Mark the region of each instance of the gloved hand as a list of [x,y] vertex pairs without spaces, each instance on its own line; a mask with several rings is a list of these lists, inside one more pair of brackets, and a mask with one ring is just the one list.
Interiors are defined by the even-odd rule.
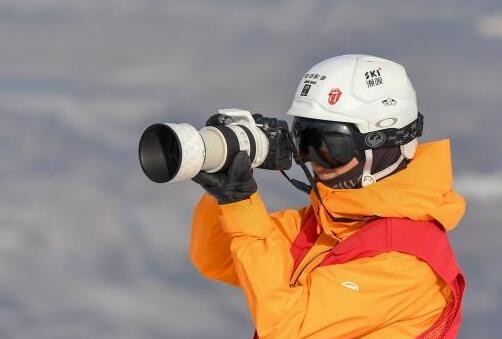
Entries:
[[220,204],[227,204],[247,199],[250,196],[257,191],[257,186],[253,176],[250,159],[248,155],[245,151],[241,151],[235,155],[235,156],[226,172],[214,173],[200,172],[192,180],[202,186],[208,193],[216,198]]

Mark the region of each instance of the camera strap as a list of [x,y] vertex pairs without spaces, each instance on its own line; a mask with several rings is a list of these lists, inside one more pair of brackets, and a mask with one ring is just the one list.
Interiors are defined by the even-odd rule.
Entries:
[[284,170],[280,170],[281,174],[296,188],[301,191],[309,195],[312,189],[313,188],[309,185],[303,182],[289,177]]

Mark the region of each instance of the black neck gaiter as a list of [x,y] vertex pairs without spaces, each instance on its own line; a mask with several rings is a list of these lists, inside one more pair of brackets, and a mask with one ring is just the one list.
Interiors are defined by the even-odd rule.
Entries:
[[[322,183],[327,186],[336,189],[349,189],[360,188],[362,187],[361,182],[364,165],[364,156],[363,159],[353,168],[349,171],[329,180],[320,180],[316,177],[317,181]],[[377,149],[373,150],[373,160],[371,173],[376,173],[388,167],[396,162],[399,158],[401,154],[400,147],[396,147]],[[406,168],[409,161],[405,159],[400,164],[397,169],[390,174],[390,175],[398,172]]]

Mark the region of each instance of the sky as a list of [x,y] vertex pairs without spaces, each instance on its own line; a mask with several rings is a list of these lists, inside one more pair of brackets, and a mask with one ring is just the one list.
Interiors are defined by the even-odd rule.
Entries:
[[[283,118],[303,73],[314,64],[335,55],[354,53],[372,54],[404,64],[417,92],[419,108],[426,118],[423,141],[451,138],[456,190],[465,196],[468,206],[464,219],[450,237],[468,281],[461,338],[496,337],[502,329],[502,275],[498,269],[502,246],[499,212],[502,201],[502,164],[500,134],[501,119],[499,101],[502,91],[502,4],[498,1],[342,1],[283,1],[37,0],[0,0],[0,241],[0,338],[67,338],[248,338],[253,330],[241,291],[203,279],[188,260],[191,212],[203,190],[192,183],[153,184],[141,173],[136,150],[142,130],[154,122],[186,122],[200,128],[208,117],[221,108],[235,107]],[[306,198],[274,172],[256,171],[258,187],[270,211],[309,204]]]

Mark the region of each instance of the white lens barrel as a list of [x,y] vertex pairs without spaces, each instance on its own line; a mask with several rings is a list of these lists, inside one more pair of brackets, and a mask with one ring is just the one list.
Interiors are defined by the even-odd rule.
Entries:
[[202,128],[199,132],[201,135],[206,147],[206,157],[202,169],[203,170],[209,173],[213,173],[218,172],[228,167],[234,155],[239,151],[246,151],[249,155],[251,153],[251,144],[252,142],[249,137],[253,137],[251,133],[244,130],[243,127],[236,125],[226,125],[222,126],[210,126]]
[[225,140],[225,136],[223,134],[218,128],[214,127],[203,127],[199,132],[202,138],[205,145],[206,150],[204,162],[201,170],[211,173],[217,172],[225,163],[227,155],[227,144]]
[[205,127],[199,131],[206,146],[206,157],[202,169],[209,173],[215,173],[229,166],[231,160],[228,156],[232,157],[237,151],[246,151],[250,157],[252,162],[251,167],[255,168],[261,165],[265,160],[269,151],[269,141],[264,132],[259,129],[243,125],[236,125],[214,126]]
[[225,170],[229,167],[234,156],[240,151],[246,151],[250,157],[252,167],[259,167],[265,160],[269,151],[269,141],[265,133],[255,126],[251,126],[247,124],[232,124],[220,126],[210,126],[204,127],[199,131],[187,123],[164,123],[162,124],[155,124],[147,128],[142,135],[139,146],[139,154],[141,166],[148,178],[157,183],[186,181],[194,177],[202,170],[209,173],[213,173]]
[[166,123],[164,124],[153,124],[144,131],[139,144],[139,155],[141,167],[148,178],[155,182],[160,183],[171,181],[180,181],[187,180],[199,173],[205,158],[205,149],[203,140],[198,131],[190,125],[185,123],[180,124]]
[[264,132],[258,128],[252,128],[251,131],[253,135],[255,143],[255,147],[256,151],[255,153],[254,160],[252,157],[252,163],[251,167],[255,168],[259,166],[264,162],[268,155],[270,147],[270,144],[268,139]]
[[169,126],[177,135],[181,149],[181,163],[178,172],[172,180],[171,178],[171,182],[183,181],[191,179],[199,173],[203,165],[206,153],[203,139],[197,130],[192,126],[186,123],[177,124],[171,123],[166,123],[165,125]]
[[251,147],[249,138],[246,132],[241,126],[237,125],[228,125],[229,128],[233,131],[237,138],[239,143],[239,150],[242,151],[246,151],[249,156],[250,152]]

